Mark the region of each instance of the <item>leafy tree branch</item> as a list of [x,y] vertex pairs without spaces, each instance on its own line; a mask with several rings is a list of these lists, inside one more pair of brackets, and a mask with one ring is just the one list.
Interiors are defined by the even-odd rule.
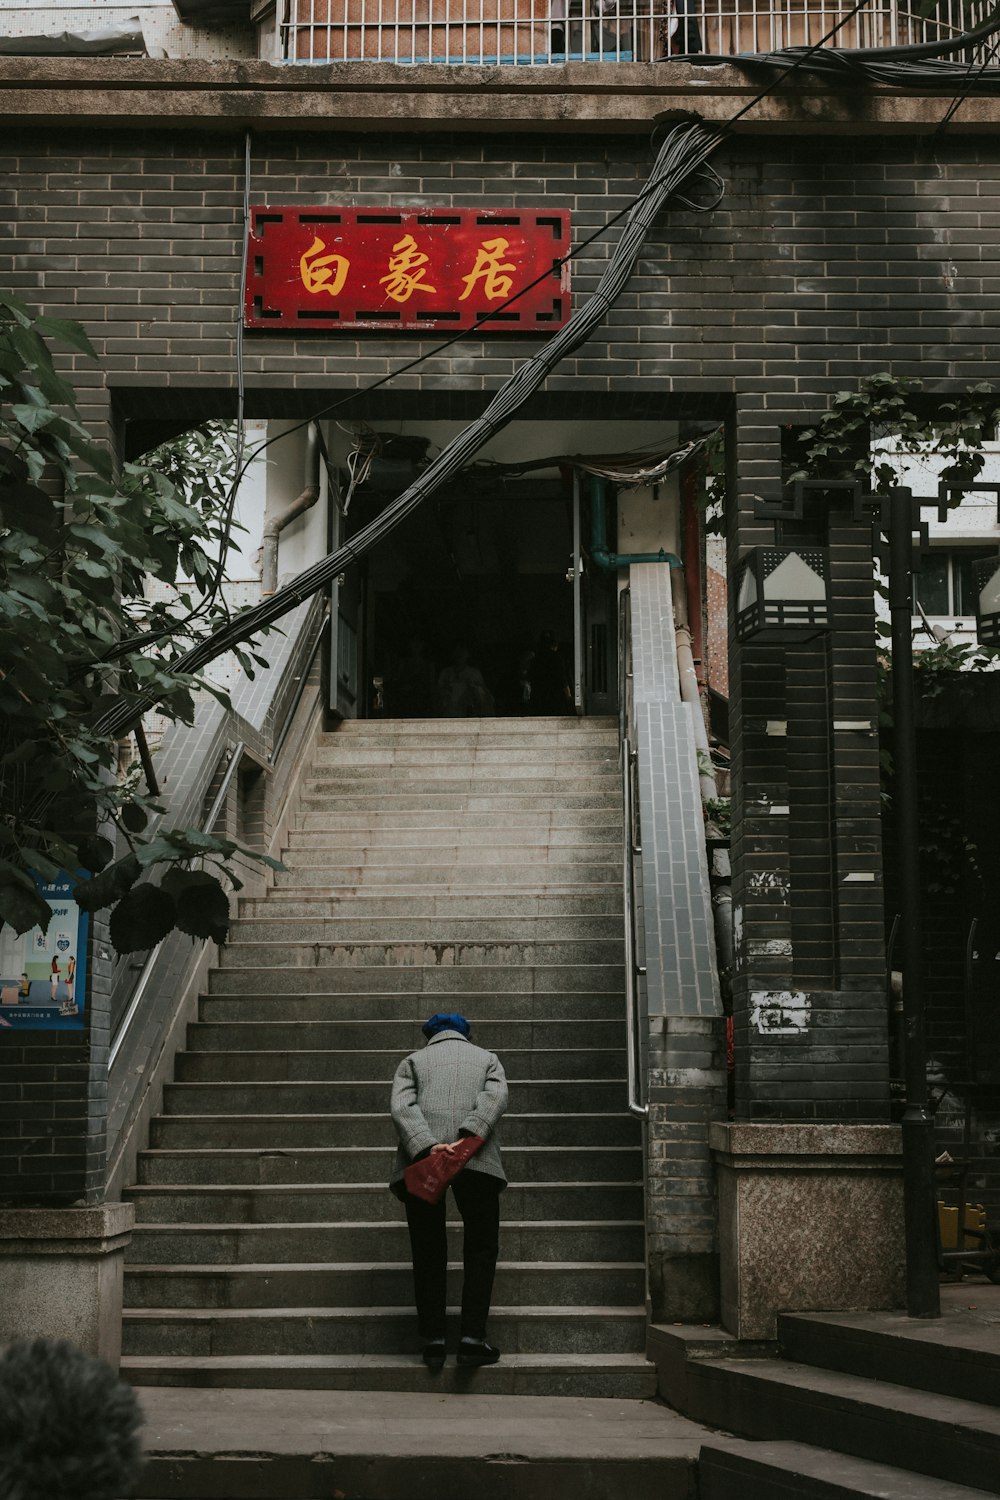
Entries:
[[[58,372],[48,345],[54,339],[92,358],[94,352],[79,324],[33,315],[22,302],[0,294],[0,920],[19,932],[48,924],[49,912],[35,881],[86,870],[75,897],[89,911],[112,905],[111,935],[119,951],[148,947],[175,927],[196,936],[224,938],[228,924],[228,900],[217,875],[190,866],[206,859],[239,886],[229,864],[239,845],[192,829],[146,837],[147,820],[164,809],[118,776],[119,744],[94,728],[108,708],[137,701],[152,686],[167,717],[193,722],[195,691],[212,688],[195,676],[173,672],[172,661],[227,616],[209,553],[230,544],[233,453],[221,424],[210,424],[115,472],[107,452],[92,440],[80,418],[73,390]],[[156,649],[112,663],[101,660],[136,629],[156,637]],[[162,598],[150,598],[149,580],[164,586]],[[157,885],[139,878],[151,868],[161,877]]]

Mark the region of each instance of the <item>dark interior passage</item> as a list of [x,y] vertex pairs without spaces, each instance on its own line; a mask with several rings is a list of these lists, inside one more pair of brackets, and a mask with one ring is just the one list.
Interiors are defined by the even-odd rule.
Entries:
[[386,541],[370,562],[367,578],[366,630],[371,677],[382,681],[382,712],[390,718],[456,712],[454,699],[450,706],[441,676],[461,647],[468,653],[468,665],[483,674],[482,712],[508,716],[532,711],[523,686],[532,674],[531,657],[545,631],[554,635],[567,681],[573,680],[573,592],[569,577],[573,560],[572,487],[558,478],[515,480],[474,478],[441,492]]

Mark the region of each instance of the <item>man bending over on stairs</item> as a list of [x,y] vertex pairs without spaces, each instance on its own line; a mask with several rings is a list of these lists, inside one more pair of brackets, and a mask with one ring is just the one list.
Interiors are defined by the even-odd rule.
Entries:
[[508,1092],[503,1068],[496,1055],[471,1044],[469,1021],[457,1014],[434,1014],[422,1028],[428,1045],[404,1059],[395,1073],[390,1112],[400,1142],[389,1187],[405,1206],[410,1237],[416,1302],[423,1361],[430,1369],[440,1369],[446,1360],[446,1285],[447,1275],[446,1194],[433,1204],[408,1191],[403,1179],[406,1166],[435,1152],[452,1152],[466,1136],[482,1137],[483,1143],[450,1184],[464,1224],[464,1276],[457,1364],[467,1368],[496,1363],[501,1352],[485,1338],[499,1245],[499,1196],[506,1185],[496,1130],[507,1104]]

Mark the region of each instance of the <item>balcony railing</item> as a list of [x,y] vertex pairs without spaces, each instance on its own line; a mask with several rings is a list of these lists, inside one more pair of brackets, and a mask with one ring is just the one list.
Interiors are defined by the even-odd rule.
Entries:
[[[427,64],[544,66],[572,61],[603,62],[664,61],[684,53],[704,52],[721,57],[817,43],[854,7],[850,0],[628,0],[278,0],[278,57],[287,62],[316,63],[356,61]],[[987,0],[932,0],[932,14],[920,0],[910,10],[891,0],[876,0],[840,27],[833,44],[842,47],[875,47],[948,40],[960,35],[981,20]]]

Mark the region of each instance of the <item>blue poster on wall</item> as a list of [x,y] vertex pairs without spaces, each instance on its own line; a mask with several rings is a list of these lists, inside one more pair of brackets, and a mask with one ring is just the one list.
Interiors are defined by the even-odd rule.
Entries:
[[73,900],[74,882],[65,875],[53,882],[37,881],[39,892],[53,912],[46,932],[37,926],[17,937],[6,924],[0,932],[0,1036],[13,1030],[82,1030],[85,1024],[86,960],[89,917]]

